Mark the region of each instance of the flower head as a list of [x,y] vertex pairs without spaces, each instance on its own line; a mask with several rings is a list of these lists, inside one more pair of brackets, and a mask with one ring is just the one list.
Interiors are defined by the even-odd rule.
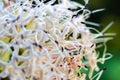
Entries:
[[[99,24],[85,20],[89,18],[91,13],[95,13],[103,10],[104,9],[100,9],[91,11],[86,7],[88,3],[88,0],[84,0],[85,4],[80,4],[73,1],[67,0],[58,0],[58,3],[54,3],[57,1],[55,0],[48,1],[43,0],[39,1],[40,0],[2,0],[3,6],[1,6],[0,17],[0,52],[0,77],[4,77],[2,78],[8,77],[12,80],[70,80],[86,80],[87,76],[90,79],[94,79],[98,80],[103,72],[104,70],[105,69],[100,69],[100,71],[97,65],[98,62],[104,63],[104,61],[112,57],[111,56],[110,54],[106,53],[106,45],[103,53],[103,57],[99,58],[99,53],[95,50],[98,48],[103,44],[100,43],[104,43],[109,40],[113,38],[109,37],[101,37],[104,36],[114,35],[109,33],[105,34],[105,32],[113,23],[112,21],[104,30],[100,32],[97,30],[86,25],[100,26]],[[93,71],[99,71],[99,73],[93,76]],[[83,69],[87,71],[89,75],[87,75],[87,73],[82,72]],[[97,33],[92,33],[91,30],[97,31],[95,32]],[[90,68],[90,71],[87,69]]]

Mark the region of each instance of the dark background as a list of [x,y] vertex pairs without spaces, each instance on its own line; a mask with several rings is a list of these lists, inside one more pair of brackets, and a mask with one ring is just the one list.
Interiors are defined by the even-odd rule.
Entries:
[[[92,15],[90,15],[92,16],[88,19],[95,22],[97,22],[103,25],[103,27],[99,27],[98,29],[100,30],[104,29],[105,26],[110,22],[114,20],[115,21],[114,23],[107,32],[110,32],[118,34],[114,37],[115,38],[107,43],[108,48],[107,52],[110,52],[113,56],[113,58],[105,62],[105,65],[104,65],[107,69],[103,74],[100,79],[101,80],[120,80],[120,0],[89,0],[89,5],[88,5],[90,10],[102,8],[105,8],[106,10],[102,12],[97,13]],[[74,0],[73,1],[81,2],[84,0]]]

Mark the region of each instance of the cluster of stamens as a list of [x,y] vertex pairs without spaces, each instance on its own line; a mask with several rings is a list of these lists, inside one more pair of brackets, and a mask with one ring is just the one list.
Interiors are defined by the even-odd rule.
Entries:
[[[85,4],[81,4],[68,0],[58,0],[58,4],[55,0],[48,1],[40,0],[42,1],[36,0],[20,0],[16,1],[10,0],[9,1],[3,0],[4,1],[4,5],[2,6],[2,10],[0,10],[0,77],[4,78],[7,77],[11,80],[85,80],[88,78],[91,80],[95,78],[98,80],[105,69],[105,68],[99,70],[99,68],[97,65],[98,62],[102,63],[106,60],[112,57],[111,56],[111,55],[106,53],[106,46],[102,56],[100,59],[98,53],[95,48],[99,48],[102,44],[111,39],[113,38],[109,37],[101,37],[104,36],[115,35],[110,33],[106,34],[104,33],[113,23],[112,21],[104,30],[100,32],[95,29],[88,26],[88,27],[85,25],[100,26],[99,24],[93,22],[87,21],[85,20],[89,18],[91,13],[95,13],[103,10],[104,9],[94,10],[92,11],[88,10],[86,6],[88,5],[88,0],[84,0]],[[94,71],[98,71],[100,72],[93,76]],[[95,32],[97,33],[92,33],[91,30],[97,31]],[[79,8],[78,10],[76,9]]]

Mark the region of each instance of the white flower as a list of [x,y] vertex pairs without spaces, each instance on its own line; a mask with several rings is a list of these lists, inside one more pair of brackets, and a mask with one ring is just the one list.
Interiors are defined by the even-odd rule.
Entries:
[[[4,1],[4,5],[0,7],[0,62],[0,77],[4,78],[7,77],[11,79],[9,80],[69,80],[67,79],[74,80],[85,80],[88,76],[90,80],[96,78],[96,80],[98,80],[103,72],[104,69],[100,69],[100,71],[97,65],[98,62],[104,63],[104,61],[112,57],[111,56],[110,54],[106,54],[106,45],[105,48],[102,59],[101,57],[100,59],[99,57],[98,51],[95,50],[102,45],[101,42],[104,43],[109,40],[113,38],[109,37],[106,37],[102,38],[102,36],[110,36],[115,34],[105,34],[105,31],[114,23],[112,22],[101,32],[100,32],[94,28],[92,28],[88,26],[86,26],[86,24],[94,26],[101,26],[97,23],[86,21],[86,19],[89,18],[91,13],[95,13],[104,10],[102,9],[90,11],[85,7],[88,3],[88,0],[84,0],[85,4],[84,5],[68,0],[61,0],[63,1],[58,0],[58,3],[54,4],[56,0],[53,0],[46,2],[44,0],[38,1],[40,0],[22,0],[12,1],[2,0]],[[93,73],[95,70],[100,72],[94,76],[93,77]],[[89,77],[86,72],[82,72],[83,69],[87,71],[89,73]],[[92,33],[91,30],[97,31],[95,32],[97,33]],[[88,67],[90,67],[90,71],[89,72]],[[76,8],[80,8],[77,11]],[[97,44],[99,43],[100,45]]]

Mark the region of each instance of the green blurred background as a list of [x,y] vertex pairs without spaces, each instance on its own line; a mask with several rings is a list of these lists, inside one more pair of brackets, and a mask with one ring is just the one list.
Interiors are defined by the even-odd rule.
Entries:
[[[92,21],[97,22],[103,25],[103,27],[100,27],[97,29],[101,30],[110,22],[114,20],[115,22],[107,32],[117,33],[118,34],[114,37],[115,38],[107,43],[108,48],[107,52],[110,52],[113,56],[113,58],[105,62],[105,65],[104,65],[107,69],[103,74],[100,79],[101,80],[120,80],[120,8],[119,10],[120,6],[120,2],[119,2],[120,0],[88,0],[90,1],[89,4],[89,9],[91,10],[96,9],[103,8],[107,9],[105,11],[101,12],[91,15],[92,16],[88,19]],[[73,1],[81,2],[84,0],[74,0]]]

